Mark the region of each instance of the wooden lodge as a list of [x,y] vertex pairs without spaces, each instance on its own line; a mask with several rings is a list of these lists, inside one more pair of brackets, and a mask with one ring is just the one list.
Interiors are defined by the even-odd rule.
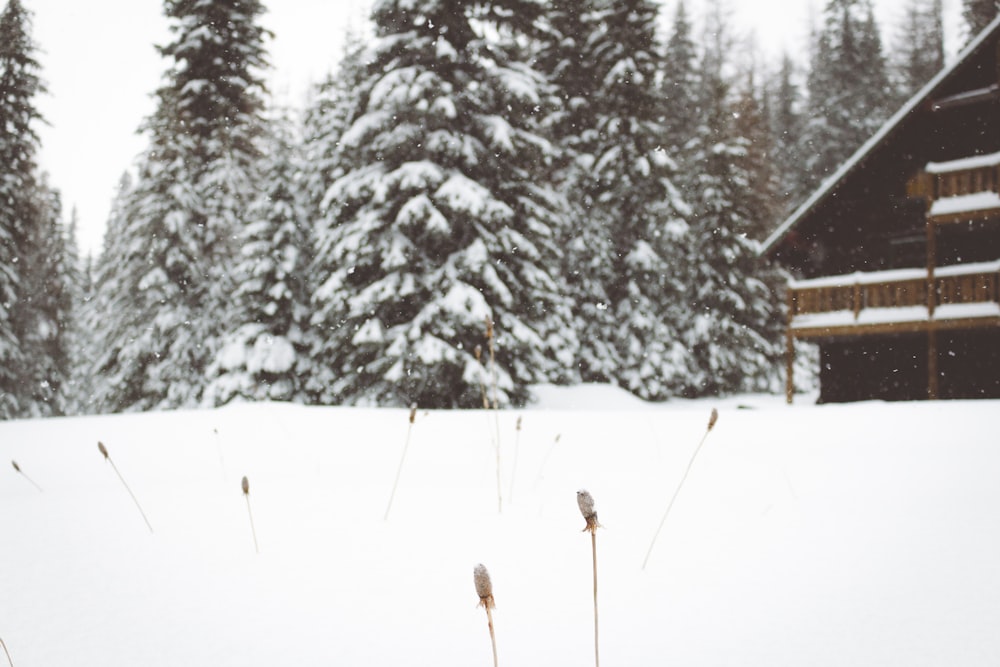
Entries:
[[787,398],[792,401],[795,339],[818,343],[820,355],[820,402],[836,402],[875,399],[1000,398],[1000,17],[971,42],[953,64],[929,82],[766,240],[763,250],[786,266],[794,276],[787,288]]

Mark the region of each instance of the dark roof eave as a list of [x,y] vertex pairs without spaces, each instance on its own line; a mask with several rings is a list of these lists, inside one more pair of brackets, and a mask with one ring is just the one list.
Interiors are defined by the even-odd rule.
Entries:
[[1000,25],[1000,13],[984,30],[962,50],[954,63],[943,69],[913,96],[891,117],[882,125],[878,131],[849,157],[835,173],[823,181],[821,185],[787,218],[772,232],[762,244],[759,252],[763,255],[770,255],[789,232],[793,229],[810,213],[830,196],[842,180],[859,166],[869,155],[902,121],[909,113],[929,99],[942,82],[965,63]]

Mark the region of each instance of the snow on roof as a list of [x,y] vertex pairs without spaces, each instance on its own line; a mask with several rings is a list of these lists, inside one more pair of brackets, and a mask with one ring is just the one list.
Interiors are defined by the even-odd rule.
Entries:
[[994,192],[979,192],[971,194],[942,198],[934,201],[928,213],[929,217],[949,215],[1000,208],[1000,195]]
[[926,165],[925,171],[929,173],[942,173],[1000,165],[1000,152],[975,156],[954,160],[942,162],[931,162]]
[[844,310],[820,313],[801,314],[794,317],[791,324],[793,330],[833,327],[854,326],[867,326],[879,324],[914,322],[923,322],[975,318],[1000,317],[1000,304],[993,302],[977,302],[973,303],[945,304],[937,306],[932,317],[929,315],[927,306],[888,307],[882,308],[867,308],[860,310],[856,319],[853,310]]
[[833,190],[834,186],[838,183],[864,159],[901,121],[909,113],[927,99],[943,80],[965,63],[1000,25],[999,14],[982,32],[963,49],[953,64],[944,68],[913,96],[867,141],[833,174],[824,180],[821,184],[763,243],[760,250],[762,254],[769,252],[799,221]]
[[[927,277],[927,268],[903,268],[882,271],[868,272],[858,272],[800,280],[790,280],[789,289],[795,289],[860,285],[899,282],[909,280],[923,279]],[[994,261],[969,263],[935,267],[935,276],[942,277],[1000,272],[1000,259]]]

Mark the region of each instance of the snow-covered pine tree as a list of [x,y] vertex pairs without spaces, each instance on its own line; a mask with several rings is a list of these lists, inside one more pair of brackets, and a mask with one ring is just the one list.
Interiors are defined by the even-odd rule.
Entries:
[[803,137],[804,166],[814,185],[833,174],[848,157],[883,124],[889,113],[889,84],[879,31],[874,15],[871,0],[827,0],[823,13],[823,24],[814,39],[812,63],[807,85],[809,105],[807,113],[808,120]]
[[589,329],[586,336],[609,343],[617,353],[616,383],[645,399],[665,399],[684,386],[689,360],[676,327],[688,314],[680,271],[687,228],[687,207],[674,183],[678,168],[668,152],[656,81],[662,59],[657,42],[658,5],[650,0],[608,0],[594,16],[585,47],[595,84],[592,100],[595,119],[583,164],[586,169],[583,186],[594,207],[591,215],[599,216],[610,245],[600,267],[608,309],[609,329]]
[[241,256],[233,271],[236,287],[233,297],[234,305],[228,317],[230,328],[208,373],[209,381],[203,401],[207,405],[221,405],[235,399],[301,401],[308,363],[302,358],[305,351],[303,324],[307,318],[304,304],[307,297],[304,281],[306,276],[303,253],[307,237],[305,193],[298,178],[302,166],[290,121],[285,115],[277,115],[269,123],[271,130],[266,142],[261,169],[262,189],[248,208],[246,226],[243,230]]
[[[699,76],[697,69],[698,52],[692,36],[692,28],[684,0],[678,0],[665,50],[662,69],[663,75],[659,85],[662,98],[663,123],[666,131],[669,149],[676,155],[682,155],[687,145],[693,138],[701,115],[698,92]],[[680,181],[677,186],[684,187]]]
[[560,152],[560,158],[552,172],[552,182],[564,196],[563,208],[572,224],[562,225],[562,258],[560,271],[571,306],[580,343],[577,362],[582,382],[615,382],[620,360],[614,341],[606,337],[614,325],[605,288],[610,281],[612,245],[605,217],[595,213],[592,188],[587,187],[594,146],[597,139],[594,97],[599,87],[599,80],[587,50],[588,38],[597,25],[595,13],[601,3],[590,0],[554,0],[546,12],[546,29],[540,42],[536,60],[538,68],[553,86],[554,94],[549,105],[542,105],[546,113],[543,125]]
[[344,174],[343,158],[340,148],[340,139],[357,113],[359,101],[359,89],[364,79],[365,70],[363,60],[367,49],[359,36],[349,30],[345,35],[345,45],[336,69],[310,90],[310,96],[303,115],[302,128],[302,185],[305,190],[311,220],[316,220],[326,215],[326,194],[333,181]]
[[805,101],[797,80],[799,72],[791,56],[786,51],[781,58],[780,65],[769,87],[768,115],[770,122],[773,149],[772,157],[778,176],[779,185],[777,196],[780,207],[779,217],[787,216],[808,196],[811,180],[802,168],[805,158],[802,152],[805,121],[803,113]]
[[37,175],[36,156],[40,141],[34,127],[41,119],[33,98],[45,89],[39,75],[40,67],[35,57],[36,48],[30,36],[30,15],[19,0],[8,0],[0,16],[0,419],[35,414],[34,399],[39,366],[47,366],[47,359],[36,357],[44,352],[30,343],[38,340],[37,321],[31,302],[33,276],[31,264],[36,257],[35,246],[49,220],[43,204],[49,194]]
[[774,218],[767,189],[772,188],[764,128],[750,74],[746,92],[735,94],[725,72],[730,67],[726,59],[733,50],[727,21],[717,4],[713,4],[705,20],[706,37],[701,69],[700,107],[705,112],[692,145],[689,167],[697,176],[690,225],[689,268],[688,279],[693,317],[685,325],[684,339],[696,366],[685,392],[689,397],[774,389],[778,386],[777,371],[780,367],[782,319],[776,296],[780,275],[759,256],[759,243],[755,239]]
[[533,0],[426,0],[377,0],[373,12],[377,35],[359,92],[359,108],[341,139],[347,172],[327,192],[328,213],[319,223],[314,272],[326,278],[313,295],[316,362],[328,370],[330,380],[319,397],[321,401],[445,407],[481,405],[479,385],[488,371],[474,356],[476,345],[486,349],[484,318],[495,321],[500,402],[523,404],[530,383],[572,379],[576,342],[568,306],[551,268],[557,265],[558,198],[543,175],[555,149],[537,133],[535,117],[546,93],[542,77],[525,62],[521,45],[532,32],[543,6]]
[[997,15],[1000,8],[995,0],[962,0],[962,17],[964,21],[968,32],[967,37],[971,39],[980,33]]
[[111,283],[126,291],[133,307],[128,313],[115,315],[122,339],[110,342],[119,352],[103,370],[118,380],[99,400],[104,409],[117,410],[198,405],[205,383],[205,372],[217,349],[232,290],[231,273],[237,238],[255,182],[256,140],[261,128],[265,30],[256,23],[264,8],[258,0],[165,0],[165,14],[172,19],[173,40],[159,51],[172,61],[163,87],[157,92],[158,107],[142,128],[150,135],[150,146],[140,161],[137,181],[125,207],[126,218],[120,241],[126,263],[118,268],[122,275]]
[[76,296],[74,281],[75,274],[65,228],[61,220],[61,204],[59,194],[48,186],[45,176],[40,175],[34,191],[33,215],[27,249],[23,257],[24,292],[14,311],[20,323],[22,347],[29,359],[22,382],[29,402],[22,416],[53,416],[65,414],[69,396],[68,384],[71,374],[70,346]]
[[148,409],[157,404],[158,398],[149,391],[145,382],[146,368],[155,358],[152,351],[145,351],[149,341],[142,335],[150,328],[145,324],[146,290],[140,291],[146,268],[143,251],[144,239],[128,226],[133,214],[134,181],[127,172],[121,176],[106,225],[101,252],[94,266],[93,297],[86,306],[82,321],[87,336],[82,343],[86,351],[84,358],[90,360],[89,373],[92,383],[92,395],[81,403],[86,413],[101,413]]
[[907,0],[900,25],[894,40],[894,46],[889,53],[890,72],[892,76],[895,105],[902,104],[935,76],[945,66],[943,14],[942,0]]

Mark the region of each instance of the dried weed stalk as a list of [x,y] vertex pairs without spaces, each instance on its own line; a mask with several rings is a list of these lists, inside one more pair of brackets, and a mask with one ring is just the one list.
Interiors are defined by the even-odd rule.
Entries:
[[496,477],[497,489],[498,512],[502,512],[501,467],[499,411],[497,374],[495,358],[495,337],[493,320],[487,315],[484,319],[486,328],[486,337],[490,359],[490,372],[493,398],[492,403],[492,408],[494,412],[495,430]]
[[480,599],[479,606],[484,607],[487,615],[494,663],[494,667],[498,667],[498,658],[493,619],[491,610],[495,608],[495,602],[492,591],[492,586],[489,573],[483,564],[478,564],[474,569],[474,581],[476,592]]
[[417,404],[413,403],[409,413],[409,423],[402,453],[391,492],[386,511],[384,515],[384,520],[388,519],[401,474],[409,444],[412,430],[414,424],[417,411]]
[[514,490],[516,472],[518,460],[519,448],[519,444],[522,427],[522,417],[518,416],[516,423],[516,430],[513,459],[508,497],[508,502],[512,503]]
[[16,461],[12,460],[11,462],[13,467],[16,472],[22,476],[36,488],[39,492],[43,492],[43,489],[36,483],[25,473],[22,470]]
[[596,533],[598,528],[602,527],[598,520],[597,514],[594,508],[594,499],[588,491],[581,490],[577,492],[578,507],[586,521],[584,532],[590,532],[592,544],[593,576],[594,620],[594,634],[595,666],[599,667],[599,643],[598,620],[598,588],[597,565]]
[[258,544],[249,498],[249,484],[247,476],[243,476],[241,483],[242,492],[245,497],[247,506],[249,519],[255,548],[255,553],[259,554]]
[[152,534],[153,529],[140,503],[113,461],[110,457],[107,449],[103,443],[99,441],[98,446],[99,451],[107,462],[111,465],[116,474],[125,487],[141,514],[143,519]]
[[718,418],[718,411],[713,407],[705,432],[693,453],[688,463],[683,475],[670,500],[658,526],[642,564],[642,569],[645,569],[659,534],[665,522],[678,495],[686,480],[694,462],[708,435],[712,430],[717,422]]
[[11,658],[10,654],[2,638],[0,638],[0,647],[2,647],[8,660],[10,667],[13,667],[13,662]]

